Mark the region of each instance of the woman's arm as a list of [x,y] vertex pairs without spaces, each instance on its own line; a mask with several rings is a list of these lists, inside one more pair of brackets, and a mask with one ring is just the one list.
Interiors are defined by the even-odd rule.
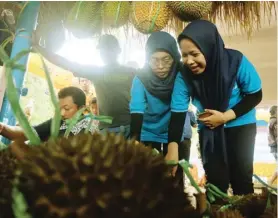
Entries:
[[220,125],[222,125],[247,113],[254,108],[261,102],[262,98],[262,93],[261,80],[255,68],[248,60],[245,56],[243,56],[241,64],[238,71],[237,80],[238,87],[243,97],[235,106],[223,113],[213,110],[204,110],[211,113],[215,116],[208,117],[200,120],[200,121],[204,122],[207,126],[213,129]]
[[140,141],[141,131],[143,123],[143,117],[145,110],[146,106],[146,102],[145,91],[144,86],[137,76],[133,80],[131,91],[130,109],[131,117],[131,128],[130,132],[131,137],[135,137],[136,141]]
[[186,84],[181,74],[179,72],[176,78],[172,94],[171,107],[171,117],[169,125],[168,136],[168,141],[169,143],[174,142],[178,144],[181,140],[187,111],[189,106],[190,100],[190,96],[187,85]]

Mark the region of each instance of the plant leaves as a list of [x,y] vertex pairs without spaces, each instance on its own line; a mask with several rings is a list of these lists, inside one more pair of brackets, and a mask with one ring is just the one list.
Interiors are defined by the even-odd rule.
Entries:
[[27,212],[28,206],[26,201],[23,195],[17,188],[18,187],[13,187],[12,193],[13,203],[12,205],[13,211],[15,218],[32,218],[32,216]]

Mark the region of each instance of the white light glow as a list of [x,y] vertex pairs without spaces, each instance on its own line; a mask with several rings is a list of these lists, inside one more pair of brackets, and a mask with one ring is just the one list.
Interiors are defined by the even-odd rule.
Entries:
[[[98,42],[98,38],[82,39],[78,39],[71,35],[65,42],[61,49],[56,53],[70,60],[81,64],[102,66],[104,65],[101,59],[99,52],[96,48]],[[142,44],[138,42],[135,38],[130,37],[128,41],[126,39],[122,34],[118,34],[120,35],[115,35],[119,41],[122,51],[118,60],[120,64],[125,64],[131,61],[135,61],[139,67],[143,67],[145,60],[145,52]]]
[[62,47],[57,53],[58,54],[74,62],[75,62],[88,65],[88,64],[102,66],[103,64],[98,51],[96,48],[96,41],[92,39],[84,39],[71,38],[71,39],[66,41]]

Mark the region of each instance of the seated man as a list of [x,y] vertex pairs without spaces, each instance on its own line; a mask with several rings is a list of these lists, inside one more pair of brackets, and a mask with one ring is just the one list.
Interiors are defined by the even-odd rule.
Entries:
[[[66,131],[67,127],[66,120],[72,118],[78,110],[85,106],[86,102],[86,97],[84,92],[80,89],[76,87],[67,87],[60,90],[58,94],[59,101],[61,112],[62,119],[60,129],[59,136],[63,136]],[[23,140],[27,140],[21,127],[11,126],[6,125],[0,122],[0,135],[1,135],[11,140],[21,139]],[[42,141],[46,141],[50,137],[51,131],[51,118],[43,123],[36,126],[34,128],[37,132],[39,136]],[[86,129],[90,122],[90,117],[82,116],[72,129],[70,135],[75,135],[82,132]],[[90,132],[96,131],[98,129],[93,124],[90,128]]]

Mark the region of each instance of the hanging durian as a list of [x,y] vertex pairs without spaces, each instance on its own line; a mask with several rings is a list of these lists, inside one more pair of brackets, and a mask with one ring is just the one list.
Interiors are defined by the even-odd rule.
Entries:
[[13,217],[12,204],[12,194],[11,196],[12,190],[12,184],[14,177],[14,173],[17,165],[17,161],[15,157],[10,151],[9,149],[4,149],[6,150],[0,150],[0,218],[11,218]]
[[210,13],[212,6],[212,2],[210,1],[169,1],[168,4],[171,9],[176,16],[183,21],[187,22],[203,18],[203,17],[208,15]]
[[[125,141],[122,137],[110,135],[106,136],[96,134],[92,135],[78,135],[67,139],[62,137],[55,142],[48,141],[44,146],[38,147],[34,147],[26,153],[25,157],[19,166],[15,188],[24,196],[28,206],[28,213],[35,218],[65,217],[86,218],[90,217],[97,218],[113,218],[117,217],[128,218],[142,217],[147,218],[151,217],[168,218],[174,218],[195,217],[195,212],[187,199],[187,195],[182,191],[171,176],[169,176],[170,168],[165,162],[162,155],[154,155],[151,149],[141,144],[137,146],[134,141]],[[15,209],[20,205],[15,205]]]
[[131,3],[127,1],[106,1],[102,4],[102,8],[101,13],[102,11],[103,28],[116,28],[120,27],[124,25],[128,22],[129,18],[129,14],[131,6]]
[[168,7],[166,2],[156,1],[158,2],[141,2],[133,1],[132,3],[131,16],[131,21],[134,26],[138,31],[142,33],[147,34],[164,29],[168,23],[171,16],[171,12],[169,8]]
[[[66,34],[65,29],[63,26],[62,21],[58,22],[52,23],[42,23],[38,25],[35,31],[36,37],[36,38],[40,40],[38,43],[41,45],[42,45],[50,51],[55,53],[57,51],[62,47],[66,39]],[[48,30],[52,29],[51,30],[51,31]]]
[[66,28],[75,36],[79,38],[83,38],[90,37],[101,32],[101,2],[91,1],[78,1],[71,10],[69,14],[68,18],[66,22]]
[[63,23],[68,15],[70,10],[73,6],[75,2],[63,1],[41,1],[40,8],[38,18],[38,24],[36,28],[36,39],[40,40],[40,44],[44,46],[51,51],[55,52],[61,48],[66,38],[66,35]]
[[40,4],[40,8],[38,18],[38,23],[51,23],[54,21],[58,21],[65,20],[67,17],[72,7],[74,6],[75,2],[73,1],[42,1]]

